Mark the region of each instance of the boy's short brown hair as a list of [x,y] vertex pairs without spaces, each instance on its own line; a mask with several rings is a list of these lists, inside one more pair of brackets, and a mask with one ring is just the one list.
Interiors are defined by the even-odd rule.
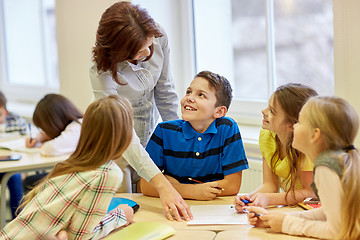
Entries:
[[218,74],[214,73],[210,71],[200,71],[195,77],[195,78],[200,77],[206,79],[210,85],[211,86],[215,89],[215,95],[217,99],[216,103],[216,107],[221,106],[225,106],[228,110],[232,100],[232,91],[233,91],[229,81],[224,77]]

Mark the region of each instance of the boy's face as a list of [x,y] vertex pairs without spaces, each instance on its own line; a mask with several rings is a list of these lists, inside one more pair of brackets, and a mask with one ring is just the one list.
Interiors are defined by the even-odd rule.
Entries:
[[198,77],[193,80],[189,86],[186,91],[186,95],[182,98],[181,103],[182,118],[186,121],[189,121],[194,128],[199,132],[199,130],[193,125],[195,125],[201,128],[206,128],[202,130],[205,131],[210,124],[216,119],[215,114],[219,107],[215,107],[217,99],[215,93],[215,89],[209,86],[208,80]]
[[5,119],[8,114],[8,112],[5,107],[6,106],[1,106],[0,109],[0,123],[4,123]]

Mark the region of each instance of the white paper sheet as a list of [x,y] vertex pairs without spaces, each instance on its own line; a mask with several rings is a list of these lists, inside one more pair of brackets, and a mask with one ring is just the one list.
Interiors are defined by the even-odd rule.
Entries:
[[233,205],[194,205],[190,207],[191,211],[193,215],[193,220],[187,222],[188,225],[212,225],[233,224],[248,224],[247,215],[246,213],[237,213],[235,209],[230,207]]
[[25,143],[25,139],[23,138],[19,138],[21,139],[18,139],[7,141],[0,142],[0,148],[7,149],[13,151],[28,153],[40,152],[40,149],[36,147],[34,148],[27,148]]

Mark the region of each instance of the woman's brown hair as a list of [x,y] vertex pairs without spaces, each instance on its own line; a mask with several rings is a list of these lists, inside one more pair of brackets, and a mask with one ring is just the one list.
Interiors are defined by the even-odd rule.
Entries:
[[[147,38],[152,37],[161,37],[162,33],[158,29],[153,19],[151,18],[146,10],[141,8],[137,5],[122,1],[114,4],[105,11],[100,19],[96,37],[95,47],[93,49],[93,60],[97,65],[97,71],[110,71],[114,80],[119,84],[121,84],[117,76],[117,65],[118,63],[126,60],[133,59],[140,49],[146,44]],[[151,44],[150,49],[151,54],[145,59],[145,61],[151,58],[153,51],[153,47]]]
[[39,101],[34,111],[33,116],[33,121],[35,125],[43,131],[51,139],[53,139],[60,135],[65,129],[67,125],[74,121],[78,122],[78,119],[83,117],[83,114],[72,104],[70,100],[63,96],[58,94],[47,94]]
[[[277,88],[273,94],[274,98],[284,111],[286,115],[286,120],[292,125],[297,123],[300,111],[302,107],[310,97],[318,95],[316,91],[309,87],[301,84],[293,83],[288,83],[290,84],[283,85]],[[286,192],[287,196],[290,192],[290,191],[294,192],[295,188],[296,181],[298,180],[298,169],[301,169],[302,160],[305,160],[305,155],[301,152],[292,147],[293,137],[293,132],[290,138],[284,143],[283,143],[286,147],[285,151],[289,164],[290,171],[288,176],[283,180],[281,185]],[[274,173],[275,167],[280,160],[280,141],[277,135],[275,136],[276,146],[276,150],[273,155],[271,161],[271,168]]]
[[124,98],[114,95],[109,96],[98,100],[92,103],[86,110],[82,124],[80,138],[77,146],[73,154],[66,160],[57,164],[51,172],[45,177],[43,181],[27,194],[24,198],[23,202],[19,208],[20,209],[30,202],[41,185],[50,179],[58,176],[75,172],[81,172],[95,169],[104,164],[110,160],[120,157],[129,145],[131,143],[133,131],[133,114],[131,104]]

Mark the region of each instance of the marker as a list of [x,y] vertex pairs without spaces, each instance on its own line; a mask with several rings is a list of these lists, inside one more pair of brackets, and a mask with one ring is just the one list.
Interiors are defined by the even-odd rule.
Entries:
[[248,204],[252,202],[246,199],[242,199],[241,201],[245,204]]
[[[199,183],[205,183],[203,182],[189,177],[188,180]],[[220,187],[215,187],[216,189],[224,191],[224,189]]]

